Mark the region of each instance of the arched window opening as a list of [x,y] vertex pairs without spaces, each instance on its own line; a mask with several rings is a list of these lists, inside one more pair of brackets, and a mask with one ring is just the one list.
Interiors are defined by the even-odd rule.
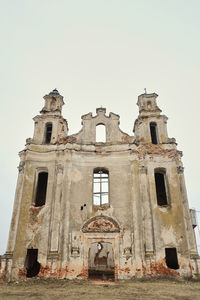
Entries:
[[178,259],[177,256],[177,252],[176,248],[165,248],[165,253],[166,257],[165,258],[167,267],[173,269],[179,269]]
[[40,270],[40,265],[38,261],[37,262],[38,254],[38,249],[27,249],[26,264],[25,262],[27,273],[26,271],[26,276],[30,278],[30,277],[34,277],[37,276]]
[[45,143],[48,144],[49,144],[51,140],[52,130],[52,123],[47,123],[46,126],[46,130]]
[[150,122],[150,128],[151,140],[152,144],[158,144],[157,131],[157,124],[152,122],[151,124]]
[[162,206],[164,205],[168,205],[167,197],[166,184],[165,173],[163,172],[155,172],[155,181],[156,189],[157,201],[158,205]]
[[97,168],[99,169],[95,169],[93,175],[93,204],[100,206],[109,203],[109,173],[107,170]]
[[106,129],[105,125],[101,124],[98,124],[96,127],[96,142],[101,142],[105,143],[106,141]]
[[37,189],[36,193],[35,206],[41,206],[45,204],[46,198],[46,194],[48,178],[48,173],[46,172],[41,172],[40,174],[39,172],[38,178]]

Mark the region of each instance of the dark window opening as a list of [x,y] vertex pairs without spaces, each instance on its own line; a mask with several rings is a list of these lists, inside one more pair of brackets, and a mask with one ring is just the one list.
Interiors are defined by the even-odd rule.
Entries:
[[107,170],[97,168],[99,169],[95,169],[93,175],[93,204],[96,205],[100,205],[107,204],[109,201],[109,173]]
[[38,177],[37,190],[36,195],[35,206],[41,206],[45,204],[46,198],[46,194],[48,178],[48,173],[46,172],[42,172],[40,173],[39,173]]
[[150,127],[151,139],[152,144],[158,144],[157,133],[157,124],[155,123],[150,123]]
[[166,257],[165,258],[167,267],[173,269],[179,269],[179,266],[178,261],[176,248],[165,248],[165,253]]
[[156,193],[157,195],[157,201],[158,205],[168,205],[167,198],[166,190],[165,179],[165,174],[157,172],[155,174]]
[[26,276],[30,278],[31,277],[37,276],[40,270],[40,265],[38,261],[37,262],[38,254],[38,249],[27,249],[26,263],[26,267],[27,273],[26,271]]
[[49,144],[51,140],[52,130],[52,124],[51,123],[47,123],[46,126],[46,134],[45,143]]

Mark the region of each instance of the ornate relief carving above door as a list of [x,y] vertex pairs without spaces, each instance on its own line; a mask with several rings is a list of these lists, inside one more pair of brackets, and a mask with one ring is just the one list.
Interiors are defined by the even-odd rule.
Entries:
[[105,216],[97,216],[88,220],[84,225],[82,229],[83,232],[120,232],[120,230],[119,226],[116,221],[109,217]]

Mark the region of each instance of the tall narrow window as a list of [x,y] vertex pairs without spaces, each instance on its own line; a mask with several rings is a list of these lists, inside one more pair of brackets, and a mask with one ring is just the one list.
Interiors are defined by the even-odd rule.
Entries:
[[161,172],[155,172],[155,181],[156,189],[157,201],[158,205],[162,206],[163,205],[168,205],[166,189],[166,186],[165,173],[160,171]]
[[105,125],[101,124],[100,124],[96,126],[96,142],[101,142],[105,143],[106,141],[106,129]]
[[41,172],[40,174],[39,172],[38,178],[37,189],[36,193],[35,206],[41,206],[45,204],[46,198],[46,194],[48,178],[48,173],[46,172]]
[[157,133],[157,124],[152,122],[151,124],[150,122],[150,126],[151,140],[152,144],[158,144]]
[[26,274],[27,277],[32,277],[37,276],[40,270],[40,265],[38,261],[37,262],[38,254],[38,249],[27,249],[26,264],[27,273]]
[[177,256],[177,252],[176,248],[165,248],[165,252],[166,256],[165,258],[166,262],[168,268],[175,269],[179,269],[178,259]]
[[99,169],[95,169],[93,175],[93,204],[96,205],[100,205],[98,206],[105,204],[109,202],[109,173],[107,170],[97,168]]
[[51,140],[52,130],[52,123],[47,123],[46,126],[46,130],[45,143],[49,144]]

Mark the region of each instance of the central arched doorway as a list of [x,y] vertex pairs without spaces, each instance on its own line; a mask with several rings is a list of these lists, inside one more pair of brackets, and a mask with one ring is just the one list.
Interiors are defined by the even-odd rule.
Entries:
[[111,279],[118,278],[118,274],[116,271],[119,264],[119,235],[120,229],[118,224],[112,217],[100,215],[91,218],[83,225],[82,230],[84,234],[85,242],[85,258],[84,263],[88,270],[88,277],[90,278]]
[[100,242],[94,242],[90,244],[90,246],[88,256],[88,274],[89,278],[111,279],[114,279],[114,255],[112,243],[98,241]]

